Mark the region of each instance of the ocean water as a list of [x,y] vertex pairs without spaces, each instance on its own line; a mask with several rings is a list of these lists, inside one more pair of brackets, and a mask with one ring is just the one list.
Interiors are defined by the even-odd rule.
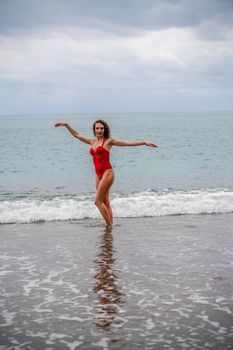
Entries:
[[233,113],[217,112],[206,113],[172,113],[85,115],[21,116],[0,116],[1,125],[0,130],[0,164],[0,223],[24,223],[60,220],[80,220],[86,218],[101,218],[93,203],[95,192],[95,175],[91,156],[89,154],[89,146],[77,140],[64,128],[53,128],[54,122],[65,121],[85,136],[92,136],[92,123],[100,117],[110,124],[112,137],[129,140],[148,140],[156,143],[160,146],[156,149],[143,146],[137,147],[113,147],[111,151],[111,161],[116,175],[116,179],[111,191],[112,204],[115,217],[148,217],[180,214],[233,213],[233,164],[232,160],[233,138]]
[[91,125],[100,115],[26,116],[1,116],[0,139],[1,152],[0,187],[0,279],[0,350],[39,349],[101,349],[105,350],[124,349],[170,350],[183,349],[232,349],[233,329],[232,239],[233,209],[233,167],[232,163],[233,129],[233,113],[156,114],[101,115],[110,124],[113,137],[130,140],[149,140],[160,145],[157,149],[142,147],[113,147],[111,151],[111,161],[117,176],[111,192],[115,224],[111,231],[106,228],[93,202],[95,194],[95,175],[88,145],[81,143],[70,135],[65,128],[53,128],[54,122],[67,120],[75,129],[88,136],[92,136]]

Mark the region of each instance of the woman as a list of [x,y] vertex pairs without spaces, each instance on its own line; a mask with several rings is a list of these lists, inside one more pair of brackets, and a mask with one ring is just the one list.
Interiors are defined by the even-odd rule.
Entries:
[[94,165],[96,173],[96,191],[95,204],[99,210],[107,225],[108,226],[112,226],[113,222],[113,216],[109,198],[109,191],[114,181],[114,172],[111,165],[109,158],[109,152],[112,146],[138,146],[145,145],[151,147],[156,147],[158,146],[150,142],[142,141],[126,141],[113,138],[110,137],[110,130],[108,125],[105,121],[101,120],[96,120],[93,125],[93,133],[96,138],[89,138],[84,136],[80,134],[75,130],[68,124],[62,122],[55,124],[55,127],[59,127],[64,126],[74,137],[87,144],[91,145],[90,152],[93,158]]

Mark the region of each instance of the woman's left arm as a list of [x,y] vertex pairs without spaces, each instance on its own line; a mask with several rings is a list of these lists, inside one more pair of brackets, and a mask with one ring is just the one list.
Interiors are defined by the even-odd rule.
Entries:
[[110,144],[116,146],[140,146],[145,145],[149,147],[158,147],[157,145],[150,142],[144,141],[128,141],[116,139],[111,139],[111,140]]

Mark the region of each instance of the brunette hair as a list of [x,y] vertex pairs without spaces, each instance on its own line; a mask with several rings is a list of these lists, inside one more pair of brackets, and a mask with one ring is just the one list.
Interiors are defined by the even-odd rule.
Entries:
[[104,121],[100,119],[98,120],[96,120],[93,124],[93,133],[95,136],[95,127],[97,123],[99,123],[103,125],[104,127],[104,138],[107,139],[110,137],[110,129],[107,123]]

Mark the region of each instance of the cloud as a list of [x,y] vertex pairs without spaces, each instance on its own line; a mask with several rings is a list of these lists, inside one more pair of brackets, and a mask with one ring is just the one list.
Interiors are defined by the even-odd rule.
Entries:
[[41,80],[51,79],[55,75],[63,80],[67,76],[69,80],[71,76],[84,79],[96,75],[117,79],[122,79],[127,76],[129,77],[135,73],[140,74],[146,72],[153,75],[179,73],[183,71],[196,72],[201,72],[209,67],[214,66],[224,67],[224,60],[229,64],[233,53],[231,44],[233,36],[233,31],[229,32],[227,40],[218,42],[217,46],[213,41],[206,42],[197,37],[192,29],[173,28],[157,31],[141,31],[140,35],[122,37],[98,30],[91,30],[83,28],[68,27],[54,29],[41,35],[29,35],[21,38],[1,37],[0,74],[2,78],[16,80],[25,79],[32,80],[36,79]]
[[76,0],[41,0],[40,2],[32,0],[1,0],[0,5],[0,31],[4,32],[22,29],[30,29],[38,27],[69,26],[73,26],[95,28],[127,34],[127,30],[134,29],[155,30],[173,27],[194,27],[199,25],[205,21],[217,19],[218,23],[226,24],[227,22],[231,27],[233,12],[233,7],[232,0],[198,0],[194,1],[188,0],[149,0],[145,1],[137,0]]
[[[220,106],[229,98],[229,93],[232,89],[231,77],[233,70],[233,29],[231,24],[232,8],[230,1],[179,1],[127,1],[123,3],[114,1],[98,1],[98,8],[95,1],[44,1],[40,3],[28,0],[16,1],[8,1],[2,0],[0,4],[4,21],[0,21],[0,69],[2,106],[7,110],[13,110],[12,103],[23,108],[23,103],[35,109],[44,104],[44,110],[57,106],[65,111],[68,105],[75,109],[90,110],[109,108],[115,111],[121,104],[121,109],[147,108],[152,110],[158,107],[167,109],[167,99],[174,108],[181,108],[183,99],[187,98],[191,104],[196,104],[199,96],[201,106],[204,100],[200,96],[205,96],[208,105],[214,95]],[[224,100],[223,90],[226,92]]]

